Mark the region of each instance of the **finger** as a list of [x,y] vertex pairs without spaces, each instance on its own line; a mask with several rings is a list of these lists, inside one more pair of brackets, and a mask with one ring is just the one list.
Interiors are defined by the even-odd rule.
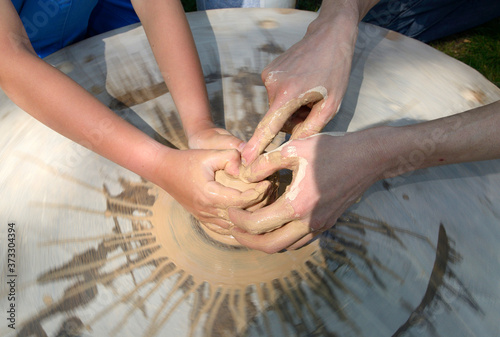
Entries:
[[200,223],[209,229],[218,233],[225,232],[229,231],[230,228],[234,227],[232,223],[229,221],[225,219],[213,217],[214,218],[209,218],[201,220],[198,221],[202,222]]
[[205,201],[208,206],[222,208],[226,208],[231,206],[245,208],[252,206],[261,201],[272,185],[269,181],[263,181],[259,183],[254,187],[243,192],[235,188],[227,187],[215,180],[216,173],[217,171],[239,174],[240,157],[238,150],[226,150],[224,151],[213,151],[214,155],[210,157],[206,165],[207,169],[205,173],[206,182],[204,191],[207,198]]
[[236,208],[229,208],[228,211],[230,221],[236,226],[245,231],[251,234],[260,234],[274,230],[295,219],[295,212],[292,206],[286,198],[282,197],[272,204],[268,206],[255,211],[256,212],[250,212]]
[[313,233],[309,233],[303,237],[302,238],[286,248],[288,250],[294,250],[298,249],[302,247],[311,241],[316,237],[322,233],[320,232],[315,232]]
[[265,205],[261,203],[266,202],[270,203],[276,201],[277,192],[278,190],[279,184],[278,180],[279,178],[276,174],[276,176],[269,177],[261,182],[257,183],[259,184],[264,182],[268,182],[267,190],[263,193],[263,197],[259,200],[259,204],[262,204],[259,208],[261,208]]
[[272,181],[264,180],[252,189],[243,192],[239,199],[234,199],[230,205],[227,205],[227,207],[236,207],[240,208],[245,209],[266,203],[268,198],[273,192],[274,187]]
[[[286,249],[289,250],[294,250],[299,248],[305,245],[315,238],[323,233],[328,230],[336,224],[338,217],[339,216],[333,215],[329,217],[327,221],[320,225],[319,229],[315,230],[316,229],[311,228],[311,219],[308,220],[309,227],[312,231],[307,235],[303,237],[303,238]],[[343,213],[343,209],[340,213],[341,214]]]
[[270,254],[278,252],[291,246],[296,242],[298,242],[309,234],[308,227],[300,221],[293,221],[274,231],[268,233],[257,235],[253,235],[243,231],[235,227],[231,229],[231,233],[238,242],[247,247],[265,252]]
[[196,212],[191,213],[195,219],[204,225],[209,224],[218,225],[216,227],[227,228],[235,226],[230,222],[228,214],[227,209],[221,209],[213,208],[206,210],[199,210]]
[[291,169],[296,163],[298,157],[284,157],[281,153],[281,148],[279,148],[274,151],[260,155],[250,166],[242,167],[240,169],[240,177],[243,181],[254,182],[260,181],[268,177],[277,171],[283,169],[287,168]]
[[283,127],[281,131],[286,132],[284,133],[292,134],[294,129],[295,129],[306,120],[307,117],[311,111],[311,108],[303,106],[287,120]]
[[228,132],[228,134],[219,134],[218,136],[212,137],[208,143],[209,148],[212,149],[235,149],[237,150],[243,142],[243,141],[239,139],[232,135]]
[[[242,198],[246,199],[247,194],[251,204],[243,204],[238,206],[245,208],[263,200],[264,199],[277,188],[277,177],[273,177],[273,178],[251,183],[244,181],[238,177],[234,177],[228,174],[224,171],[220,170],[215,173],[215,181],[221,184],[226,187],[234,188],[242,192]],[[252,195],[256,195],[254,191],[258,192],[258,200],[252,201],[250,199]],[[246,194],[245,192],[249,190],[252,190]]]
[[206,184],[205,190],[207,197],[207,206],[223,209],[227,209],[229,207],[247,208],[260,202],[264,198],[271,186],[271,182],[267,181],[263,181],[254,187],[243,192],[233,188],[227,187],[215,181],[211,181]]
[[261,78],[265,86],[268,93],[268,97],[271,103],[272,103],[272,97],[275,95],[271,94],[275,91],[272,87],[274,87],[280,83],[279,78],[281,74],[285,74],[288,72],[286,71],[278,70],[270,71],[276,67],[272,65],[278,60],[274,59],[269,65],[264,68],[261,74]]
[[205,162],[207,178],[210,177],[214,180],[215,172],[220,170],[224,170],[232,175],[239,175],[239,167],[241,162],[241,158],[239,150],[234,149],[229,149],[227,150],[214,150],[211,152],[211,156],[207,158]]
[[240,208],[247,210],[252,212],[262,208],[276,201],[279,186],[276,183],[270,182],[270,186],[266,192],[258,202],[252,205],[245,206]]
[[316,102],[323,99],[324,95],[323,93],[315,90],[311,90],[293,99],[280,106],[275,107],[276,103],[272,106],[258,125],[253,135],[244,148],[242,152],[242,157],[245,163],[250,164],[261,154],[283,127],[285,123],[301,106],[306,105],[312,102]]
[[321,100],[314,105],[304,122],[300,124],[294,129],[292,134],[291,139],[298,139],[305,138],[318,133],[323,129],[326,125],[338,112],[339,104],[334,107],[330,107],[326,106],[325,100]]

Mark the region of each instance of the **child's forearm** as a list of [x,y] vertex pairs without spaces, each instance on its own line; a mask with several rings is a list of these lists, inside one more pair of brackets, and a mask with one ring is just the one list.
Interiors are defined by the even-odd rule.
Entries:
[[133,0],[132,2],[145,30],[152,49],[163,76],[176,105],[182,120],[184,129],[188,137],[199,131],[213,126],[203,73],[190,28],[180,1],[167,0]]
[[173,151],[164,147],[119,117],[71,79],[33,54],[26,52],[18,51],[16,57],[16,67],[2,67],[1,86],[7,94],[17,105],[44,124],[66,137],[82,145],[116,163],[150,180],[155,181],[155,167],[159,165],[158,161],[158,152]]
[[154,182],[156,177],[154,173],[159,163],[156,155],[160,150],[163,154],[171,150],[162,146],[140,131],[120,118],[70,78],[38,57],[33,49],[20,19],[10,1],[0,1],[0,43],[2,50],[0,57],[0,86],[13,102],[44,124],[66,137],[82,145],[124,167]]

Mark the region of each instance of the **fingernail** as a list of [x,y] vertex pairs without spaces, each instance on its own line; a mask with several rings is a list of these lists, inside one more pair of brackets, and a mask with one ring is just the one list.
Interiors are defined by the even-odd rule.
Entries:
[[238,147],[238,151],[241,153],[246,145],[247,144],[246,142],[242,142]]
[[232,234],[234,232],[242,234],[246,233],[245,231],[240,228],[235,226],[236,227],[232,227],[230,230]]
[[266,180],[259,182],[257,186],[255,188],[260,194],[263,193],[268,190],[271,185],[271,182],[269,181]]
[[247,198],[251,200],[255,200],[259,198],[263,192],[259,192],[258,190],[254,189],[250,189],[243,193],[247,193]]

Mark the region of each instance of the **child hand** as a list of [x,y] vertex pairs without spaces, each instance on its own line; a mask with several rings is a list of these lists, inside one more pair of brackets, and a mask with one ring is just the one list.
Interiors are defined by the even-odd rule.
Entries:
[[271,185],[269,181],[264,181],[260,183],[253,189],[243,192],[226,187],[215,181],[215,171],[224,170],[229,174],[237,176],[239,172],[240,158],[239,152],[235,150],[226,150],[222,151],[212,150],[186,150],[184,151],[176,151],[170,156],[165,156],[157,172],[158,185],[169,193],[173,197],[188,211],[202,222],[219,226],[226,229],[232,226],[228,216],[227,208],[232,207],[245,209],[257,204],[267,195],[267,191]]
[[217,149],[221,150],[230,149],[239,149],[239,146],[244,142],[234,136],[228,131],[222,128],[213,127],[206,129],[200,131],[191,136],[188,141],[189,147],[191,149]]

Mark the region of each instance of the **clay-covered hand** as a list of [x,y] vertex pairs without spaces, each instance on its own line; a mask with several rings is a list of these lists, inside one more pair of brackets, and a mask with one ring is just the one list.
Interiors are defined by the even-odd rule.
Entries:
[[222,128],[213,127],[213,128],[204,129],[194,134],[189,137],[188,144],[190,149],[217,149],[221,150],[228,149],[238,149],[243,142],[228,131]]
[[337,15],[326,24],[314,21],[310,25],[305,37],[269,64],[261,74],[267,90],[270,107],[267,113],[257,127],[255,133],[245,146],[242,152],[242,156],[246,163],[250,163],[258,157],[281,129],[292,134],[292,139],[303,138],[318,133],[334,117],[337,112],[347,87],[351,66],[355,42],[357,37],[357,20],[353,18],[346,18],[341,15]]
[[253,189],[243,192],[226,187],[215,181],[215,171],[224,170],[230,174],[235,176],[239,175],[240,155],[237,150],[189,150],[179,151],[175,150],[170,156],[166,156],[157,171],[157,184],[163,188],[179,202],[182,206],[199,220],[205,223],[227,228],[231,225],[229,221],[227,211],[228,207],[236,207],[247,208],[258,203],[266,196],[270,184],[267,180],[260,183]]
[[271,205],[252,212],[239,209],[229,209],[229,216],[235,226],[232,230],[232,235],[242,244],[250,248],[272,253],[287,249],[295,249],[305,244],[317,235],[333,226],[340,215],[361,196],[366,189],[379,179],[384,163],[378,158],[374,158],[372,144],[376,143],[360,133],[354,133],[341,136],[323,134],[289,142],[272,152],[259,156],[250,167],[240,169],[241,175],[251,181],[258,181],[279,169],[289,169],[293,171],[293,179],[283,195]]

